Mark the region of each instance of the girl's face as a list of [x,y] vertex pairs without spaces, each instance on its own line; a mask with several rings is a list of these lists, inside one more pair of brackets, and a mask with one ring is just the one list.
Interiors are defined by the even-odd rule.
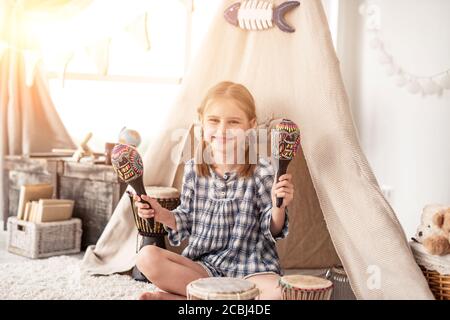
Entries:
[[245,146],[245,137],[246,131],[254,127],[256,123],[256,119],[249,119],[243,110],[237,105],[235,101],[227,99],[221,99],[217,100],[214,100],[207,104],[202,121],[205,141],[211,146],[214,155],[221,154],[229,154],[232,152],[236,151],[238,146],[241,147]]

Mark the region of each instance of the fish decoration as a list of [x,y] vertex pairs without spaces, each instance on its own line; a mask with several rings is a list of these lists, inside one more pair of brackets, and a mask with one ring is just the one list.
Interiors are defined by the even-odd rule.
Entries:
[[244,30],[252,30],[256,31],[261,30],[265,30],[271,28],[275,25],[281,30],[285,32],[292,33],[296,30],[288,24],[285,19],[285,15],[287,12],[292,10],[300,5],[300,1],[288,1],[283,3],[276,7],[275,8],[272,2],[260,0],[248,0],[239,2],[232,5],[225,10],[224,16],[227,22]]

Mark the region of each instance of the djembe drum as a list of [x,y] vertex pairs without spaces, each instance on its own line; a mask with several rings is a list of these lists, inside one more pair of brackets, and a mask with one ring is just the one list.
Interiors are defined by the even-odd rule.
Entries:
[[282,300],[330,300],[333,289],[333,283],[326,279],[314,276],[294,275],[280,277],[279,284],[282,290]]
[[333,282],[334,287],[332,295],[331,300],[357,300],[352,289],[349,282],[349,279],[343,267],[341,266],[335,266],[327,271],[326,278]]
[[[144,238],[140,247],[141,248],[146,245],[153,244],[165,249],[165,244],[164,237],[167,233],[162,224],[154,220],[152,225],[148,220],[142,218],[138,215],[138,211],[134,203],[133,196],[130,192],[129,194],[134,220],[139,234]],[[176,188],[151,186],[145,188],[148,196],[156,199],[161,206],[171,211],[178,207],[180,203],[180,193]],[[156,238],[152,240],[148,238]]]
[[253,300],[261,294],[255,284],[247,280],[235,278],[223,277],[213,277],[209,278],[202,278],[189,283],[187,287],[187,299],[190,300]]
[[[151,225],[150,221],[142,218],[138,215],[138,211],[134,202],[132,193],[128,192],[130,199],[133,216],[139,235],[143,237],[140,245],[139,250],[143,247],[149,245],[155,245],[161,248],[165,249],[165,236],[167,233],[161,223],[153,220]],[[180,192],[175,188],[150,186],[152,187],[145,187],[146,192],[149,197],[155,198],[162,207],[172,211],[180,205]],[[133,277],[135,280],[146,281],[146,279],[136,267],[133,270]]]

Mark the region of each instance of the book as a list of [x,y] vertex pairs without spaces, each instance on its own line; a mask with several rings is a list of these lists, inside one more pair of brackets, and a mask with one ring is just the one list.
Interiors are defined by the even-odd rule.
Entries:
[[49,184],[28,184],[26,185],[22,185],[20,189],[18,208],[17,217],[24,217],[24,214],[26,203],[30,201],[36,201],[43,198],[51,198],[53,194],[53,186]]
[[32,204],[30,201],[28,201],[25,206],[25,209],[23,214],[21,218],[22,220],[27,221],[28,221],[30,215]]
[[37,210],[38,208],[38,201],[32,201],[31,205],[31,209],[28,221],[33,222],[35,222]]
[[43,206],[59,205],[68,204],[74,205],[75,200],[65,199],[48,199],[43,198],[39,199],[39,204]]
[[38,223],[51,222],[59,221],[70,220],[72,216],[74,205],[74,200],[54,199],[41,199],[38,204],[36,213],[34,221]]

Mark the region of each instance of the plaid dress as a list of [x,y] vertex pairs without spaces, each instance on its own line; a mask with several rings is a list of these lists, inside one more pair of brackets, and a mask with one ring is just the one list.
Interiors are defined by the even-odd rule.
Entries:
[[270,225],[272,213],[272,205],[271,190],[274,179],[274,171],[268,159],[260,158],[252,178],[240,178],[236,172],[227,173],[220,177],[210,167],[211,177],[201,177],[196,174],[194,160],[188,161],[185,166],[182,190],[180,198],[181,203],[173,212],[176,221],[177,231],[166,227],[169,242],[175,246],[179,246],[182,240],[189,237],[189,242],[182,255],[200,263],[209,270],[210,275],[217,277],[244,277],[251,274],[265,272],[274,272],[281,275],[281,270],[275,244],[277,240],[284,238],[288,235],[288,219],[287,210],[284,226],[279,236],[275,239],[270,232]]

